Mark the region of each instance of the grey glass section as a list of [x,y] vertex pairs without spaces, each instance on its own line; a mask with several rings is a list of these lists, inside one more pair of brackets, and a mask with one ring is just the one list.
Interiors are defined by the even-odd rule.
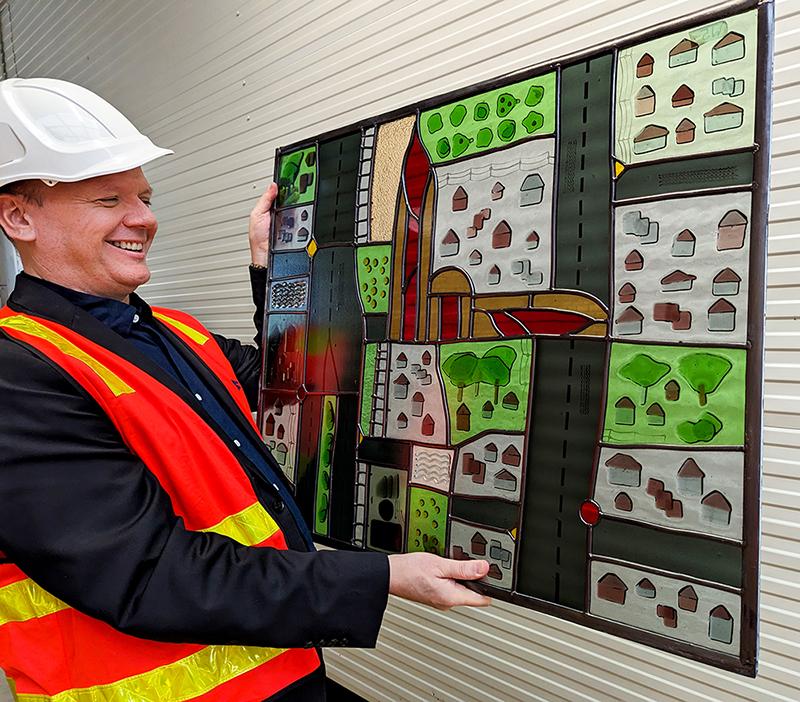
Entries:
[[742,571],[742,554],[740,545],[683,533],[668,531],[617,520],[603,518],[593,530],[592,543],[593,555],[606,556],[699,578],[736,587],[741,587]]
[[590,493],[596,440],[603,396],[606,344],[601,341],[566,340],[541,340],[536,343],[534,358],[534,386],[536,390],[530,426],[524,502],[524,518],[520,537],[517,589],[522,593],[578,609],[583,609],[587,569],[586,529],[579,517],[579,507]]
[[557,204],[556,286],[562,289],[587,291],[606,303],[610,300],[608,275],[611,231],[610,219],[611,197],[611,150],[612,78],[613,56],[608,54],[568,67],[562,71],[560,100],[559,173]]

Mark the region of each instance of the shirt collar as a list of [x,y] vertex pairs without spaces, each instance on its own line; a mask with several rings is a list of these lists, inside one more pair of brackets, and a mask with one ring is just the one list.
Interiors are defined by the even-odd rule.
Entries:
[[19,276],[33,279],[38,283],[48,288],[91,315],[121,336],[128,337],[135,321],[148,321],[152,316],[150,308],[135,292],[130,295],[130,304],[109,298],[97,296],[73,290],[47,280],[33,277],[23,272]]

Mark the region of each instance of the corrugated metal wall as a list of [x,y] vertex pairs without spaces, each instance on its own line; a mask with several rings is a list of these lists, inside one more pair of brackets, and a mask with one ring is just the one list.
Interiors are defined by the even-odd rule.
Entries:
[[[247,211],[272,174],[275,147],[434,95],[599,43],[719,3],[684,0],[518,0],[492,3],[482,0],[296,0],[292,2],[187,0],[10,0],[8,12],[0,7],[9,73],[24,76],[44,75],[78,81],[114,102],[159,143],[178,153],[150,168],[162,231],[151,255],[154,276],[146,292],[151,301],[184,308],[220,332],[243,338],[252,337],[245,266]],[[761,607],[761,661],[758,679],[745,679],[500,602],[487,610],[443,613],[400,601],[391,604],[377,651],[328,652],[330,675],[371,700],[784,700],[800,700],[800,325],[800,164],[800,0],[777,0],[773,158],[769,253]]]

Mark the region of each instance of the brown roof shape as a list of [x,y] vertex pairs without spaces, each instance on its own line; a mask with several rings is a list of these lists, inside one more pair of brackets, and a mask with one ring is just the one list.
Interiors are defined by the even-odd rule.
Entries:
[[727,499],[718,491],[713,491],[701,500],[701,504],[726,511],[731,513],[732,508]]
[[710,612],[710,616],[719,619],[727,620],[731,620],[733,618],[728,611],[723,605],[719,605]]
[[622,453],[616,453],[609,459],[605,463],[606,466],[614,468],[620,468],[624,470],[634,470],[641,471],[642,467],[640,463],[630,455]]
[[705,475],[693,458],[687,458],[678,470],[678,477],[697,477],[701,478],[706,476]]
[[730,268],[725,268],[717,274],[714,278],[714,282],[722,283],[725,282],[741,282],[740,276],[734,271]]
[[742,108],[731,103],[725,102],[710,110],[704,114],[704,117],[710,117],[743,112]]
[[494,477],[498,479],[505,480],[512,480],[516,482],[516,477],[511,472],[506,469],[503,469],[497,473]]
[[708,309],[709,314],[724,313],[734,312],[737,310],[731,303],[724,299],[720,299]]
[[471,413],[469,409],[465,404],[461,404],[457,410],[457,415],[460,416],[469,416]]
[[676,131],[679,133],[690,131],[696,129],[696,124],[691,120],[685,117],[677,126]]
[[455,243],[459,242],[459,238],[454,230],[450,229],[447,233],[443,239],[443,244]]
[[686,229],[680,232],[677,236],[677,241],[694,241],[697,239],[690,230]]
[[658,125],[648,125],[634,138],[634,142],[638,143],[644,141],[665,136],[669,133],[667,129]]
[[641,321],[644,319],[643,315],[634,307],[628,307],[616,320],[617,323],[623,323]]
[[641,254],[637,250],[633,250],[626,257],[624,262],[627,266],[633,264],[638,265],[642,264],[644,260]]
[[631,399],[627,397],[623,397],[615,403],[615,407],[620,408],[635,408],[635,405]]
[[713,46],[713,49],[723,48],[732,44],[734,44],[744,40],[744,36],[735,32],[729,32]]
[[698,44],[688,39],[683,39],[669,52],[669,56],[674,56],[678,54],[698,48]]
[[658,416],[662,417],[666,415],[662,407],[657,403],[652,403],[648,408],[645,413],[650,416]]
[[636,288],[632,284],[628,282],[623,285],[618,292],[619,296],[636,295]]
[[688,85],[683,84],[676,90],[672,97],[672,101],[679,101],[687,99],[694,98],[695,94],[693,90],[687,86]]
[[676,270],[668,275],[661,279],[661,284],[669,284],[679,282],[693,281],[696,280],[696,276],[682,272],[684,271]]
[[736,226],[747,223],[747,218],[743,213],[735,209],[727,212],[720,221],[718,225],[719,227],[728,226]]
[[487,544],[487,541],[480,532],[475,532],[471,539],[471,543],[476,543]]
[[394,381],[394,384],[403,385],[409,385],[409,381],[405,375],[401,373],[399,377]]
[[644,590],[649,590],[655,592],[655,587],[651,581],[646,578],[644,578],[637,583],[637,587]]
[[637,64],[637,67],[649,65],[653,65],[654,61],[653,57],[648,53],[644,53],[640,59]]

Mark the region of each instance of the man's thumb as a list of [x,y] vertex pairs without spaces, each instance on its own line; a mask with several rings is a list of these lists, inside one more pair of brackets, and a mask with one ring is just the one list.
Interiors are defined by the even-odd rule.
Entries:
[[472,560],[468,561],[458,561],[454,578],[464,580],[474,580],[482,578],[488,573],[489,567],[488,562],[481,560]]

